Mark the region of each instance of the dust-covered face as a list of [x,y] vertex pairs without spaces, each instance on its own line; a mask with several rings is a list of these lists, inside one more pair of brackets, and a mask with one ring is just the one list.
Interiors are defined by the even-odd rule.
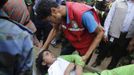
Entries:
[[49,51],[44,51],[43,56],[43,62],[42,63],[46,65],[46,64],[50,64],[53,63],[53,58],[55,58],[53,54]]

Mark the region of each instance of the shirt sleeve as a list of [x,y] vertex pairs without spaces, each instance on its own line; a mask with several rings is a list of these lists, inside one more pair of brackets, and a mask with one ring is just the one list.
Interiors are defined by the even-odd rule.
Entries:
[[112,5],[112,7],[111,7],[109,12],[105,20],[104,24],[104,28],[105,32],[104,35],[107,36],[108,36],[108,32],[110,25],[112,21],[112,19],[114,15],[116,4],[116,0]]
[[93,14],[92,16],[92,12],[88,11],[89,12],[85,12],[82,17],[82,21],[83,25],[87,28],[90,33],[92,33],[96,30],[97,26],[97,22],[95,20]]
[[85,63],[84,62],[81,58],[80,56],[75,54],[76,55],[67,55],[59,56],[62,58],[68,61],[76,64],[76,65],[80,65],[80,66],[84,67]]
[[30,71],[29,72],[31,71],[32,72],[33,58],[33,45],[30,35],[27,35],[24,40],[23,45],[22,57],[23,57],[20,63],[21,63],[21,69],[22,67],[21,71],[24,72]]

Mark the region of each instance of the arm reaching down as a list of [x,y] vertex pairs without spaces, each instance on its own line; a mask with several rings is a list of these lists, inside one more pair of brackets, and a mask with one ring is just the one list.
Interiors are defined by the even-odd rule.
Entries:
[[104,34],[104,31],[102,26],[98,25],[98,26],[95,31],[96,35],[95,39],[94,40],[86,53],[86,54],[82,57],[83,61],[87,62],[86,61],[90,56],[93,51],[94,49],[95,51],[95,49],[98,45],[102,38]]
[[56,35],[58,33],[59,29],[55,27],[53,27],[49,34],[47,39],[44,44],[41,50],[41,51],[48,48],[50,43]]

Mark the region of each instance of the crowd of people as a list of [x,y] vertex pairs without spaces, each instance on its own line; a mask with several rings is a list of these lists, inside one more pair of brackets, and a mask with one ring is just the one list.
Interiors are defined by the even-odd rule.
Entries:
[[[0,0],[0,75],[134,75],[134,29],[133,31],[134,25],[134,0]],[[94,73],[89,71],[84,73],[83,68],[90,62],[91,58],[94,59],[96,58],[92,57],[93,53],[97,54],[96,60],[92,63],[91,67],[96,67],[100,65],[103,60],[108,57],[111,57],[111,61],[106,70],[99,72]],[[49,49],[50,44],[54,47],[61,42],[61,51],[60,56],[56,57]]]

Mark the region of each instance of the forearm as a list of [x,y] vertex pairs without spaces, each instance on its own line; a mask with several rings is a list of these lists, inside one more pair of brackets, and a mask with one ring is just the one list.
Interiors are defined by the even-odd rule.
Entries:
[[57,29],[53,28],[50,32],[47,39],[42,48],[45,49],[47,49],[48,48],[50,43],[56,35],[58,31]]
[[97,34],[91,45],[85,55],[87,58],[90,56],[93,51],[93,49],[94,51],[96,47],[97,47],[101,40],[104,34],[104,32],[102,28],[97,30]]
[[74,63],[70,63],[66,69],[64,73],[64,75],[70,75],[70,73],[74,68],[75,67]]
[[70,72],[66,71],[65,71],[64,75],[70,75]]
[[82,75],[83,71],[83,67],[79,65],[77,65],[76,68],[76,75]]

